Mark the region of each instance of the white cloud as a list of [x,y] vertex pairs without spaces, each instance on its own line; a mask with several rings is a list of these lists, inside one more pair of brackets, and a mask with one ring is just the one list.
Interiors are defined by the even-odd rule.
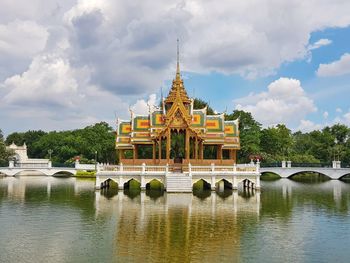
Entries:
[[344,122],[343,120],[344,124],[345,124],[350,126],[350,111],[348,112],[347,113],[343,115],[343,118]]
[[302,88],[299,80],[287,78],[281,78],[268,85],[268,91],[256,94],[252,93],[246,97],[234,100],[237,109],[251,112],[254,118],[265,126],[274,125],[280,123],[284,123],[292,127],[298,124],[308,113],[315,112],[317,109],[312,99],[309,98]]
[[130,107],[134,113],[142,115],[146,115],[148,114],[150,109],[153,109],[157,107],[159,103],[156,102],[158,102],[157,99],[156,94],[152,94],[148,97],[150,98],[146,101],[142,99],[137,100],[135,104]]
[[327,39],[321,39],[319,40],[314,43],[310,45],[309,45],[308,49],[311,50],[317,49],[323,46],[329,45],[333,42],[331,40]]
[[5,25],[0,25],[0,57],[4,56],[23,57],[30,57],[41,51],[45,48],[46,42],[48,38],[48,34],[47,29],[33,21],[27,21],[15,20]]
[[343,112],[341,108],[336,108],[336,112],[338,113],[342,113]]
[[[47,111],[55,112],[59,106],[73,109],[80,117],[84,114],[97,118],[113,108],[122,109],[118,106],[134,103],[135,99],[155,92],[168,80],[173,77],[176,57],[176,38],[180,38],[181,57],[181,67],[187,71],[199,73],[217,72],[227,74],[240,74],[248,78],[252,78],[273,74],[284,63],[307,58],[311,49],[330,44],[330,40],[322,39],[313,44],[309,43],[311,33],[328,28],[345,27],[350,24],[349,1],[335,0],[322,1],[312,0],[279,1],[271,0],[236,1],[222,0],[219,5],[214,1],[188,0],[162,1],[158,0],[130,1],[96,0],[56,0],[46,1],[40,0],[24,1],[3,0],[0,4],[0,84],[1,111],[4,112],[4,107],[20,107],[25,104],[28,110],[42,110],[44,106]],[[306,113],[315,109],[312,103],[303,93],[299,102],[278,97],[282,94],[272,89],[271,94],[279,98],[264,98],[259,107],[273,108],[278,106],[283,109],[282,116],[276,114],[275,119],[288,118],[289,111],[302,118]],[[90,113],[81,102],[94,97],[86,92],[93,88],[104,94],[103,98],[109,102],[93,100],[95,112]],[[286,100],[290,105],[302,105],[299,112],[285,107]],[[290,119],[296,122],[296,118],[291,115]]]
[[315,130],[319,130],[322,129],[322,125],[321,124],[317,124],[309,120],[304,120],[303,118],[300,122],[300,123],[296,130],[304,132],[310,132]]
[[5,93],[5,95],[2,100],[6,104],[42,104],[55,106],[74,107],[77,100],[84,95],[78,93],[78,82],[79,74],[82,74],[81,79],[87,76],[83,71],[79,72],[70,65],[69,61],[53,54],[36,56],[27,71],[20,75],[15,75],[5,80],[3,86]]
[[323,114],[323,118],[326,119],[328,118],[329,114],[326,110]]
[[344,53],[339,60],[332,62],[328,64],[320,64],[318,69],[317,71],[317,75],[321,77],[327,77],[338,76],[348,74],[350,74],[350,54],[348,53]]

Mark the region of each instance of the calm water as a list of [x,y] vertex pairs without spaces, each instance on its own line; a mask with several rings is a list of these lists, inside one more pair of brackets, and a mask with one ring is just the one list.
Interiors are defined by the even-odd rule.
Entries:
[[339,181],[331,181],[315,184],[304,184],[285,179],[272,182],[263,182],[261,192],[232,192],[204,194],[199,197],[191,194],[171,194],[127,193],[110,191],[101,193],[94,191],[94,181],[84,180],[77,180],[73,178],[23,177],[17,178],[0,178],[0,262],[194,262],[350,262],[350,184]]

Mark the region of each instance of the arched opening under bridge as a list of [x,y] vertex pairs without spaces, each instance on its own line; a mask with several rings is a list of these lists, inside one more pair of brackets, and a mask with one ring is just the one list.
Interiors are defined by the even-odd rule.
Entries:
[[100,190],[101,188],[101,194],[107,198],[109,199],[114,197],[114,196],[118,194],[118,183],[116,182],[112,179],[108,178],[108,179],[102,182],[101,183]]
[[193,186],[193,194],[199,198],[202,199],[204,199],[210,196],[211,194],[211,184],[207,182],[207,181],[203,179],[200,179],[194,183]]
[[346,174],[342,176],[338,179],[346,183],[350,183],[350,174]]
[[133,178],[131,179],[125,183],[124,184],[124,194],[128,196],[128,197],[132,199],[139,195],[141,191],[141,183],[135,179]]
[[325,182],[331,180],[331,178],[324,174],[318,173],[320,172],[310,171],[300,171],[300,172],[290,175],[288,178],[294,181],[302,183],[320,183]]
[[263,172],[260,177],[261,180],[266,181],[273,181],[278,180],[282,177],[276,173],[267,171],[268,172]]

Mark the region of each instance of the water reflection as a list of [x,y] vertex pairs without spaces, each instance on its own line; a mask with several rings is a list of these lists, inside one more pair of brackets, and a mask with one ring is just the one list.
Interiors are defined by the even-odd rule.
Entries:
[[[350,185],[337,180],[333,180],[315,184],[307,184],[286,179],[268,182],[263,182],[261,192],[248,189],[213,191],[197,191],[192,194],[175,194],[162,191],[119,190],[111,188],[99,191],[94,191],[94,181],[71,178],[36,177],[24,177],[17,178],[0,178],[0,255],[3,262],[24,261],[29,258],[34,262],[81,262],[85,261],[106,262],[219,262],[249,261],[262,262],[329,261],[336,256],[341,261],[346,261],[350,232],[346,223],[349,217]],[[284,253],[275,253],[283,249]]]
[[166,193],[153,196],[151,192],[141,192],[130,199],[130,192],[119,192],[112,198],[106,198],[102,192],[96,192],[96,217],[104,218],[113,211],[118,215],[119,221],[115,228],[115,257],[119,258],[121,262],[136,261],[160,261],[164,262],[176,260],[178,262],[200,261],[211,262],[216,261],[223,255],[233,260],[239,257],[239,245],[241,225],[236,223],[244,218],[254,225],[258,222],[260,207],[260,192],[252,193],[250,197],[240,195],[236,190],[223,198],[215,193],[210,193],[209,198],[203,199],[191,194],[184,194]]

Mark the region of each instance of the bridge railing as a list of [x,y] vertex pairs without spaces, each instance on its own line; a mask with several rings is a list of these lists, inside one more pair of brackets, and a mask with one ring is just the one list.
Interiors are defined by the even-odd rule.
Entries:
[[333,164],[329,163],[302,163],[290,162],[290,167],[288,167],[288,166],[287,162],[284,167],[283,166],[282,162],[268,163],[266,163],[262,162],[260,166],[260,167],[265,168],[277,167],[279,168],[283,167],[284,168],[297,167],[310,167],[327,168],[331,168]]
[[310,167],[327,168],[331,168],[332,166],[332,164],[330,163],[298,163],[292,162],[291,165],[293,167]]
[[50,167],[49,163],[15,163],[13,167],[16,168],[32,168],[36,169],[45,168],[50,168]]
[[[240,173],[245,172],[249,173],[254,172],[258,172],[258,165],[254,164],[245,164],[229,166],[221,166],[213,164],[209,166],[193,166],[191,164],[183,166],[182,171],[186,173],[193,174],[206,174],[222,172],[223,173]],[[124,165],[104,165],[99,167],[101,171],[113,171],[126,174],[131,173],[150,174],[157,173],[164,174],[173,170],[167,165],[163,166],[159,165],[145,165],[147,164],[139,165]]]

